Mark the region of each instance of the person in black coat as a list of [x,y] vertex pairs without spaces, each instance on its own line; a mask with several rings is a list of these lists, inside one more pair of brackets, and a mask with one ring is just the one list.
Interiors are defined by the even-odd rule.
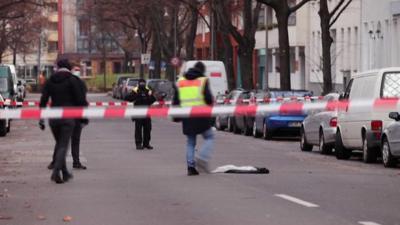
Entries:
[[[51,107],[73,107],[86,106],[87,103],[84,91],[79,82],[71,73],[71,65],[67,59],[62,59],[57,62],[58,70],[44,85],[40,102],[40,108],[46,108],[49,101],[51,98]],[[75,119],[51,119],[49,122],[50,127],[56,142],[55,149],[55,160],[53,172],[51,176],[51,180],[57,183],[62,183],[68,181],[72,176],[68,171],[66,164],[66,159],[69,142],[70,141],[75,123]],[[41,129],[45,129],[44,121],[40,120],[39,125]],[[62,179],[60,174],[62,171]]]
[[[151,122],[151,118],[145,118],[143,119],[134,119],[135,125],[135,139],[136,149],[139,150],[147,149],[151,150],[154,148],[150,145],[151,135],[151,131],[152,127]],[[142,79],[138,81],[138,86],[133,89],[131,93],[126,96],[125,100],[127,101],[134,102],[134,106],[149,106],[153,104],[156,100],[151,91],[146,85],[146,80]]]
[[[71,153],[73,160],[73,168],[76,169],[80,169],[85,170],[88,168],[80,163],[80,141],[82,130],[84,126],[88,125],[89,121],[88,119],[76,119],[71,139]],[[71,72],[77,80],[79,84],[80,88],[80,90],[82,90],[85,97],[86,99],[87,92],[87,88],[85,82],[80,78],[80,74],[78,69],[74,66],[71,71]],[[54,169],[54,165],[56,156],[56,151],[54,151],[52,161],[47,168],[51,170]],[[88,106],[89,104],[87,103],[83,106]]]
[[[211,154],[213,150],[214,136],[212,128],[213,120],[210,118],[202,118],[187,118],[175,119],[175,123],[176,122],[182,121],[182,126],[183,134],[187,136],[187,143],[186,154],[188,170],[188,176],[198,175],[198,171],[196,169],[196,165],[206,172],[210,172],[208,163],[211,157]],[[189,70],[184,76],[185,79],[191,81],[205,76],[205,66],[201,61],[195,64],[194,68],[189,69]],[[203,91],[202,96],[205,104],[210,106],[213,105],[213,96],[209,87],[209,82],[207,78]],[[196,136],[200,134],[204,137],[204,144],[199,152],[199,156],[195,161],[195,156]],[[175,92],[173,100],[173,105],[181,105],[179,97],[179,88],[174,87]]]

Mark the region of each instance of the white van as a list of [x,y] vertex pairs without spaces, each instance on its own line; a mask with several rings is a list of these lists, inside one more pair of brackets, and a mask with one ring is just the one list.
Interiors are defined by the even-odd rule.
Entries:
[[378,99],[395,99],[400,98],[400,68],[386,68],[383,69],[361,73],[353,76],[348,85],[345,91],[341,96],[341,100],[348,100],[350,104],[348,105],[347,109],[338,112],[338,121],[335,147],[336,157],[339,159],[349,159],[351,155],[351,150],[363,150],[363,161],[367,163],[375,162],[380,153],[380,140],[382,132],[393,121],[387,116],[392,110],[380,107],[377,108],[367,104],[357,105],[357,102],[373,102]]
[[[216,96],[220,94],[225,94],[228,90],[228,86],[227,75],[224,63],[221,61],[201,61],[201,62],[205,64],[206,68],[206,73],[205,75],[209,78],[210,82],[210,88],[214,96]],[[183,76],[189,69],[194,67],[195,64],[200,61],[198,61],[195,60],[191,61],[187,61],[182,65],[179,76]]]

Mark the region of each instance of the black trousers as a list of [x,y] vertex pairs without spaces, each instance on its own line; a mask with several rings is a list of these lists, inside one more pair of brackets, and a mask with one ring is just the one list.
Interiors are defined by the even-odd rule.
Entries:
[[80,141],[82,130],[82,123],[79,121],[81,120],[76,120],[72,135],[71,142],[71,152],[73,160],[73,164],[80,164],[80,158],[79,160],[80,152]]
[[150,144],[151,136],[151,119],[149,118],[145,118],[147,119],[136,119],[135,122],[135,142],[137,146],[144,145],[142,146],[147,146]]
[[66,171],[67,171],[66,162],[66,158],[70,140],[72,135],[73,129],[75,125],[75,121],[71,119],[57,119],[53,120],[50,120],[49,122],[52,133],[56,142],[55,148],[54,151],[54,170],[57,171],[61,170]]

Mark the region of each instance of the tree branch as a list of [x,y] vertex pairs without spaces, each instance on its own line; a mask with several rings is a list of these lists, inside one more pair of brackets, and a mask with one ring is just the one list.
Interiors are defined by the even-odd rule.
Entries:
[[329,25],[329,27],[333,26],[339,18],[341,14],[345,11],[346,7],[347,9],[350,4],[351,4],[352,0],[349,0],[343,8],[337,13],[335,17]]

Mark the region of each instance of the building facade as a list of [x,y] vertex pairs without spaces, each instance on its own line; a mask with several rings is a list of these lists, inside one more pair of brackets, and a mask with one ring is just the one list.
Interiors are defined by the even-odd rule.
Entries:
[[377,1],[371,0],[362,0],[361,27],[361,68],[363,71],[385,67],[400,67],[400,62],[400,0],[381,0]]
[[[97,32],[92,18],[83,10],[87,8],[85,4],[89,1],[79,0],[58,0],[62,6],[61,25],[59,29],[62,34],[60,53],[59,57],[66,57],[77,63],[79,63],[81,67],[81,73],[83,77],[89,77],[104,73],[109,74],[117,74],[123,72],[124,54],[115,42],[108,36],[102,36]],[[102,50],[99,50],[98,44],[103,37],[106,48],[105,63],[103,62],[104,55]]]
[[[37,42],[34,46],[34,49],[30,53],[24,54],[20,53],[16,55],[16,63],[17,73],[19,77],[29,79],[38,80],[38,74],[41,73],[45,76],[50,76],[54,69],[54,64],[57,58],[59,49],[59,29],[60,23],[59,19],[61,7],[58,2],[60,0],[47,0],[48,7],[42,11],[43,16],[47,17],[47,26],[43,29]],[[13,64],[13,54],[5,54],[8,56],[4,58],[4,63],[9,64]]]
[[[359,72],[361,68],[361,60],[360,49],[362,48],[360,28],[361,20],[361,8],[362,0],[353,0],[352,2],[331,28],[331,36],[333,39],[333,43],[331,49],[332,69],[332,80],[335,91],[342,91],[353,74]],[[322,60],[322,45],[321,36],[320,17],[318,13],[319,9],[319,2],[311,2],[305,7],[308,7],[309,17],[308,19],[310,28],[307,34],[306,59],[307,89],[314,91],[314,93],[319,94],[322,92],[323,85]],[[338,4],[339,0],[332,0],[327,2],[330,10],[331,10]]]

